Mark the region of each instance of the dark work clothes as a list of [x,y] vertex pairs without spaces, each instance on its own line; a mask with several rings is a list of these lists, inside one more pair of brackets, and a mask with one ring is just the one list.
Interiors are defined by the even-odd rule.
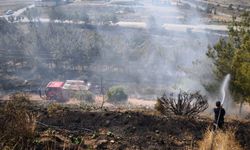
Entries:
[[224,120],[225,112],[224,108],[214,108],[215,117],[213,118],[215,118],[214,123],[218,125],[218,128],[222,128],[224,123]]

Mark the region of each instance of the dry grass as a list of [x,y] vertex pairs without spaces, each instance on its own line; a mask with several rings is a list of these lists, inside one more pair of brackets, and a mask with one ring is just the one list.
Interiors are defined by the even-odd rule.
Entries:
[[242,148],[238,142],[237,141],[235,137],[235,131],[236,130],[230,129],[226,131],[219,130],[214,132],[214,131],[207,130],[203,138],[203,140],[198,142],[199,148],[201,150],[242,150]]
[[25,147],[29,148],[33,147],[33,139],[35,138],[36,132],[35,134],[36,122],[36,116],[31,113],[28,109],[30,105],[29,96],[25,94],[17,93],[19,94],[15,94],[10,97],[10,101],[7,102],[4,107],[0,109],[0,138],[1,136],[0,143],[0,148],[5,149],[22,149],[24,145]]
[[52,103],[48,105],[47,110],[49,115],[52,115],[59,111],[63,111],[63,109],[64,109],[62,105],[58,103]]

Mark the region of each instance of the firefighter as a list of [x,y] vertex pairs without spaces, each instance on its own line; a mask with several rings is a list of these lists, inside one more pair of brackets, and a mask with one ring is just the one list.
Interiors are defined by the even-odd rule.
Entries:
[[226,113],[224,108],[222,106],[220,101],[217,101],[216,104],[216,108],[214,108],[214,116],[215,114],[214,119],[214,130],[218,129],[216,128],[222,129],[224,124],[224,117]]

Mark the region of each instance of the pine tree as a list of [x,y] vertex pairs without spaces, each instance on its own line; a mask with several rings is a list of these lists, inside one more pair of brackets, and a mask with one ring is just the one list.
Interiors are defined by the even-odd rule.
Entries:
[[240,21],[236,21],[236,18],[233,18],[232,22],[228,25],[229,31],[227,39],[220,39],[213,47],[209,47],[207,52],[207,56],[213,60],[214,67],[214,72],[217,78],[217,79],[221,80],[226,74],[230,73],[232,77],[231,80],[230,89],[233,94],[235,100],[243,102],[246,101],[250,103],[250,12],[246,12],[240,16]]

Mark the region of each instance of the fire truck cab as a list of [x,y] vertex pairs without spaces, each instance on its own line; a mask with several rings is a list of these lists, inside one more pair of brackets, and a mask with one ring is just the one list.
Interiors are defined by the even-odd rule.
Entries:
[[63,88],[64,82],[58,81],[52,81],[48,83],[45,90],[46,99],[49,100],[59,100],[57,101],[65,100],[64,96],[63,95]]

